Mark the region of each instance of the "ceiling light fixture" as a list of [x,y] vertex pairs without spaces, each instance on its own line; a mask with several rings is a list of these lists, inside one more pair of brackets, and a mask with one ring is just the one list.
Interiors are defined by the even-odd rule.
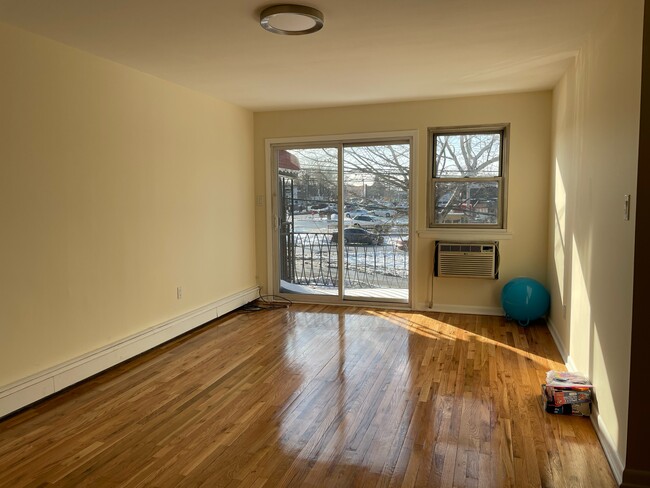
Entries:
[[260,24],[266,30],[277,34],[292,35],[302,35],[316,32],[323,27],[324,18],[322,13],[318,10],[313,8],[299,5],[282,4],[284,5],[277,5],[266,8],[260,13]]

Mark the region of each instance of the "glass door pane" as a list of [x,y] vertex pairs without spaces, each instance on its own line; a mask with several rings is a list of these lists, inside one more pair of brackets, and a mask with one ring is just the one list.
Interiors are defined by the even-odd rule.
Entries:
[[276,149],[274,153],[277,166],[277,231],[279,292],[287,294],[339,296],[338,234],[339,152],[338,147],[314,147],[310,148],[288,148]]
[[409,301],[409,221],[410,143],[405,143],[359,145],[347,144],[343,148],[344,241],[344,291],[343,296],[347,299],[379,299],[383,301]]

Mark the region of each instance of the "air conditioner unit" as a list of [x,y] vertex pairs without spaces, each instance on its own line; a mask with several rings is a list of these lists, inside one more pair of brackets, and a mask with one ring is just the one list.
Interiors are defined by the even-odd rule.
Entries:
[[479,242],[437,242],[436,249],[434,272],[436,277],[456,277],[483,278],[496,279],[498,271],[498,247],[496,242],[485,243]]

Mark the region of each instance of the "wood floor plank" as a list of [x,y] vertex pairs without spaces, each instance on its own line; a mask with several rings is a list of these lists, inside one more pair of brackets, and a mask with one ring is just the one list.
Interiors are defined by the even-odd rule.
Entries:
[[251,313],[235,312],[0,421],[0,486],[15,487],[213,487],[252,488],[293,486],[298,487],[558,487],[583,486],[608,488],[616,486],[589,419],[554,416],[542,411],[539,388],[548,369],[562,369],[561,359],[545,324],[537,323],[524,328],[496,317],[296,304],[290,308]]

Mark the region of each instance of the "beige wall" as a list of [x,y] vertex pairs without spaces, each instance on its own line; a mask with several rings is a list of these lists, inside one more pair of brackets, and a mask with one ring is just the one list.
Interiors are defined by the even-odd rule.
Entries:
[[[511,123],[508,228],[512,237],[501,242],[502,263],[500,280],[436,279],[433,290],[435,308],[481,311],[500,311],[500,290],[505,282],[514,276],[530,276],[546,283],[547,255],[547,221],[548,211],[551,110],[551,91],[518,94],[475,97],[325,109],[255,113],[255,149],[256,191],[259,196],[267,193],[265,158],[265,139],[275,138],[409,130],[419,130],[418,158],[415,162],[417,175],[416,230],[426,229],[427,167],[427,127],[504,123]],[[418,308],[428,307],[430,298],[433,238],[416,238],[413,268],[414,274],[413,305]],[[256,217],[257,255],[259,282],[265,285],[267,264],[266,213],[264,207],[257,207]]]
[[[0,24],[0,255],[0,386],[9,383],[255,285],[253,172],[252,157],[253,117],[251,113],[141,73]],[[176,286],[183,286],[184,298],[176,300]]]
[[599,414],[620,459],[624,461],[628,403],[634,236],[634,202],[630,221],[623,220],[624,194],[630,194],[635,201],[638,142],[643,2],[636,0],[618,3],[602,20],[602,25],[594,31],[577,58],[575,64],[556,87],[553,99],[553,134],[552,195],[550,203],[549,280],[552,293],[551,318],[566,351],[577,368],[590,376],[595,385]]

